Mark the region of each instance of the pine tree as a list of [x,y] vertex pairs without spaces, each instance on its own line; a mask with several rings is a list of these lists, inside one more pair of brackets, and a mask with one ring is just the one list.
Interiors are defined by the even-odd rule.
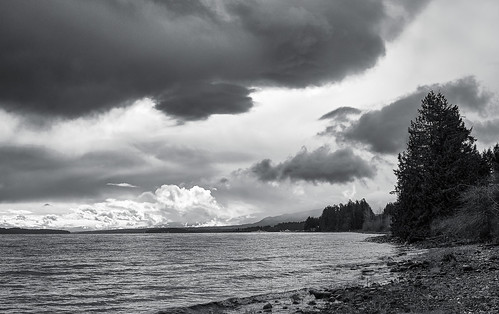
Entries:
[[374,217],[374,214],[370,206],[364,198],[360,201],[356,201],[354,202],[350,200],[347,204],[343,204],[328,206],[324,209],[322,214],[319,218],[318,222],[320,231],[333,232],[351,231],[356,230],[361,230],[365,221]]
[[493,148],[489,148],[489,149],[483,152],[482,156],[484,160],[489,166],[491,170],[491,183],[495,184],[499,184],[499,143],[497,143]]
[[418,117],[411,124],[409,128],[409,138],[406,150],[398,156],[399,167],[395,172],[397,179],[395,190],[397,197],[397,203],[392,222],[392,232],[396,235],[409,240],[416,238],[423,238],[429,235],[432,221],[437,218],[448,216],[454,213],[460,202],[460,194],[468,187],[475,184],[488,175],[489,169],[486,163],[477,150],[474,144],[475,140],[471,135],[471,130],[466,128],[460,114],[457,106],[449,104],[443,95],[439,93],[430,92],[422,101]]

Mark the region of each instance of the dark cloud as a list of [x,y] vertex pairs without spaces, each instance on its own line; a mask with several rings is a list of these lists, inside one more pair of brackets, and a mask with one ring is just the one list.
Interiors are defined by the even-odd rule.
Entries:
[[343,120],[349,115],[357,114],[361,113],[361,110],[351,107],[340,107],[322,116],[319,120],[334,119],[338,119]]
[[[401,4],[396,2],[355,0],[345,1],[318,0],[314,1],[260,0],[227,2],[209,1],[18,1],[0,1],[0,105],[8,110],[49,116],[76,117],[90,113],[128,104],[137,99],[148,97],[158,100],[158,108],[180,120],[204,119],[213,114],[235,114],[248,111],[252,105],[250,86],[268,86],[303,87],[341,80],[350,74],[360,72],[372,67],[385,52],[385,33],[397,34],[426,1],[412,1]],[[399,10],[391,10],[391,6],[397,6]]]
[[252,166],[248,171],[262,181],[282,181],[288,179],[293,181],[300,180],[316,183],[320,182],[335,183],[343,183],[350,182],[356,179],[369,178],[375,176],[375,168],[362,158],[354,154],[352,150],[348,148],[331,152],[328,146],[323,146],[312,152],[309,152],[304,148],[293,157],[277,165],[273,165],[271,160],[266,159]]
[[158,100],[157,108],[168,114],[184,120],[199,120],[208,118],[212,114],[234,114],[247,112],[253,105],[252,98],[248,95],[253,91],[241,86],[231,84],[219,83],[217,84],[199,84],[192,86],[181,85],[160,96]]
[[441,86],[435,84],[433,90],[442,92],[448,99],[450,103],[458,105],[463,111],[476,112],[483,116],[487,115],[488,108],[493,95],[492,93],[482,89],[479,83],[473,76],[468,76],[452,82],[450,82]]
[[140,160],[117,153],[94,153],[81,156],[78,160],[68,157],[57,152],[36,146],[25,146],[21,147],[3,146],[0,150],[0,199],[3,201],[20,200],[60,198],[87,197],[98,195],[106,180],[103,173],[107,170],[125,169],[135,167],[140,164]]
[[321,135],[334,135],[338,141],[347,142],[354,142],[366,145],[374,152],[389,154],[396,153],[402,151],[405,147],[408,135],[407,131],[411,120],[415,119],[422,100],[430,90],[443,93],[449,102],[449,103],[457,105],[465,112],[475,112],[483,115],[487,111],[492,94],[482,90],[479,84],[474,77],[464,77],[464,78],[442,84],[436,84],[418,87],[416,91],[397,100],[379,110],[376,110],[365,113],[357,120],[352,122],[347,128],[339,129],[334,127],[328,127]]
[[[44,200],[84,198],[90,200],[98,200],[123,194],[123,189],[116,189],[116,186],[124,186],[124,183],[116,184],[112,182],[127,182],[128,187],[137,186],[133,189],[129,189],[129,193],[136,194],[154,189],[163,184],[170,184],[189,183],[204,176],[209,177],[215,173],[211,156],[204,152],[185,148],[168,147],[163,149],[165,155],[151,153],[145,148],[140,151],[105,151],[89,153],[79,156],[75,156],[64,154],[38,146],[1,146],[0,151],[0,201]],[[166,151],[171,153],[166,157]]]

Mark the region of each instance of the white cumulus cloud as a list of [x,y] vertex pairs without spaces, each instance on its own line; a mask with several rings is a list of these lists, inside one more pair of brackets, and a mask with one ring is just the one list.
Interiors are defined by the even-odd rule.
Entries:
[[16,210],[4,212],[0,212],[0,227],[47,228],[75,228],[98,229],[130,228],[179,225],[202,226],[237,224],[249,215],[248,211],[237,208],[230,209],[219,204],[209,190],[198,186],[194,186],[190,188],[180,187],[176,185],[163,185],[153,192],[146,192],[135,200],[129,200],[107,199],[101,202],[73,207],[67,213],[38,215],[27,211],[20,211]]

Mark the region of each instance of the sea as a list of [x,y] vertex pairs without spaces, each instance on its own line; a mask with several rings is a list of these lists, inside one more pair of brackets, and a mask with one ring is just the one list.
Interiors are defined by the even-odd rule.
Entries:
[[388,259],[399,253],[394,245],[368,242],[363,240],[372,235],[355,233],[296,233],[290,232],[270,233],[257,233],[133,234],[75,234],[53,235],[0,235],[0,313],[153,313],[170,308],[195,305],[230,298],[282,292],[310,287],[338,287],[354,284],[369,284],[368,272],[379,274]]

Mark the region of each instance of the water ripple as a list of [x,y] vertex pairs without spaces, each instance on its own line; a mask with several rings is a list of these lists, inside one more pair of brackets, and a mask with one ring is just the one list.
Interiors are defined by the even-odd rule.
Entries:
[[3,313],[64,313],[87,312],[128,313],[148,313],[169,307],[190,305],[239,296],[285,291],[304,287],[337,284],[358,280],[360,267],[378,267],[382,257],[395,254],[395,249],[389,245],[362,242],[368,235],[344,233],[268,233],[264,234],[152,234],[98,235],[71,234],[67,235],[3,235],[0,244],[0,308]]

